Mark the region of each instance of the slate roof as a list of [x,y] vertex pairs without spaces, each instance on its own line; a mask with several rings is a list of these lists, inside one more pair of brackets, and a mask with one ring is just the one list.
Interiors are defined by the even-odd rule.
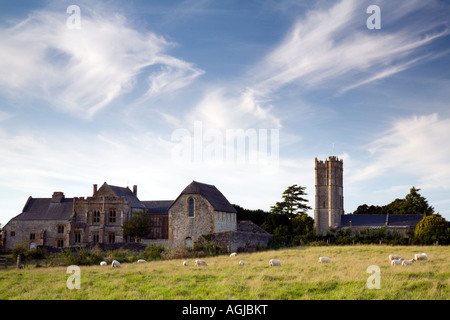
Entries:
[[[349,227],[351,222],[352,226],[365,226],[380,227],[386,225],[386,215],[369,214],[348,214],[346,215],[341,215],[341,227]],[[422,214],[390,214],[388,218],[388,222],[387,226],[415,226],[422,220],[423,216]]]
[[124,197],[129,199],[130,201],[130,206],[133,208],[137,208],[146,209],[145,205],[141,203],[141,202],[133,193],[128,187],[125,188],[116,186],[108,185],[109,187],[117,197]]
[[155,201],[141,201],[142,204],[147,208],[147,212],[151,214],[168,214],[168,209],[170,206],[174,201],[172,200],[157,200]]
[[235,209],[220,191],[213,185],[192,181],[181,193],[179,197],[185,194],[199,194],[206,198],[216,211],[220,211],[233,213],[237,213],[236,209]]
[[23,210],[24,211],[13,219],[18,220],[68,220],[71,218],[73,211],[73,198],[63,198],[60,203],[52,202],[52,198],[35,198],[29,197],[29,198]]

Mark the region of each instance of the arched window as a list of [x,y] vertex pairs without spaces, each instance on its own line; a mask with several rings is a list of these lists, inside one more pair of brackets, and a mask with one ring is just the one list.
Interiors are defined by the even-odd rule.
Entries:
[[193,248],[193,241],[191,237],[186,237],[185,240],[185,247],[188,248]]
[[193,219],[194,215],[194,199],[192,198],[190,198],[188,202],[188,217],[192,217]]

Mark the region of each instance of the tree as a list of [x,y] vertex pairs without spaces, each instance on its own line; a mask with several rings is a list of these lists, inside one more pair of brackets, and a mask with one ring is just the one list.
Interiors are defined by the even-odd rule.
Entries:
[[306,204],[309,201],[301,196],[306,196],[305,189],[307,188],[294,184],[286,189],[282,195],[283,202],[277,202],[276,205],[271,207],[271,213],[278,214],[286,214],[289,219],[292,219],[295,215],[302,214],[306,214],[307,210],[311,210],[312,208]]
[[365,204],[358,206],[354,214],[418,214],[432,215],[434,212],[434,208],[428,204],[428,202],[425,197],[421,196],[419,193],[420,189],[414,187],[414,186],[410,189],[410,193],[406,195],[404,199],[397,198],[390,203],[381,207],[373,205],[369,206]]
[[297,215],[293,220],[292,218],[292,223],[293,233],[297,235],[303,235],[307,233],[313,229],[314,222],[313,218],[306,214],[300,214],[302,215]]
[[236,209],[237,213],[237,219],[238,221],[243,220],[249,220],[256,224],[256,225],[261,226],[263,223],[265,219],[270,213],[259,209],[256,210],[246,209],[238,205],[234,204],[231,205]]
[[122,226],[123,235],[132,237],[141,238],[148,235],[151,231],[151,222],[150,215],[143,210],[142,211],[134,212],[132,216],[129,219],[125,220]]
[[431,215],[423,218],[416,226],[414,233],[414,237],[413,242],[416,244],[423,244],[427,245],[435,243],[437,240],[441,244],[450,244],[450,230],[448,222],[443,218],[437,215]]

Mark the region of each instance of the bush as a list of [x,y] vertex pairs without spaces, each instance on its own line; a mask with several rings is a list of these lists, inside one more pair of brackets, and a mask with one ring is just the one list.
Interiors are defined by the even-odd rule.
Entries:
[[150,245],[146,247],[144,251],[137,257],[140,259],[151,260],[155,260],[162,259],[162,255],[161,257],[162,252],[164,252],[164,246],[159,246],[155,244],[150,244]]

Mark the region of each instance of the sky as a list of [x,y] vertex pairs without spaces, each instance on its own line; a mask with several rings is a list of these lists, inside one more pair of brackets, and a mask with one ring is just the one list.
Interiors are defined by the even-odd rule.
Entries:
[[437,0],[383,0],[301,1],[295,0],[77,1],[0,1],[0,223],[4,225],[21,212],[28,197],[47,198],[55,191],[63,191],[66,197],[92,196],[92,185],[106,183],[123,187],[137,185],[139,200],[174,200],[192,180],[215,185],[230,202],[246,208],[268,210],[279,201],[284,190],[294,184],[306,187],[310,206],[314,207],[314,159],[324,160],[333,155],[344,160],[344,210],[351,214],[360,204],[383,205],[404,197],[414,185],[442,217],[450,220],[450,3]]

